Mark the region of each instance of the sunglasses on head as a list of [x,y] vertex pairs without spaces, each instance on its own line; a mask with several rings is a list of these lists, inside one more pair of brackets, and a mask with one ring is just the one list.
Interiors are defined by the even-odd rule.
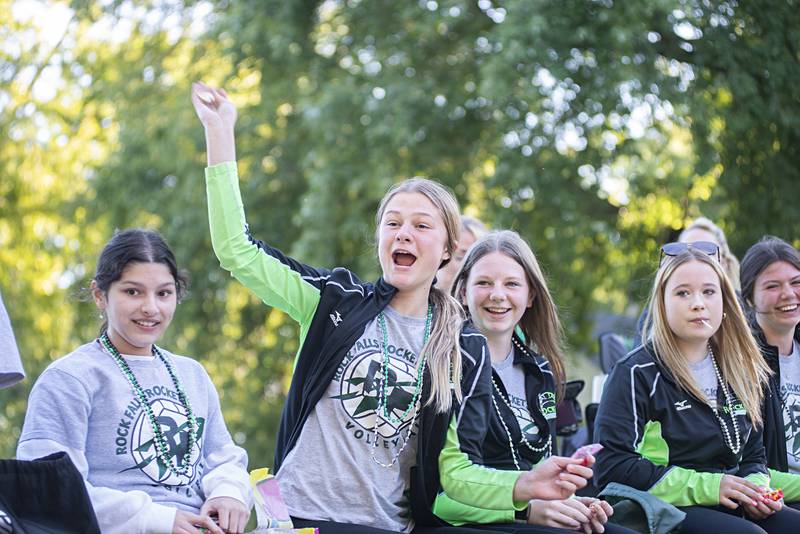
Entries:
[[689,243],[679,242],[673,242],[663,245],[660,250],[660,256],[659,265],[662,263],[665,256],[676,256],[683,252],[691,249],[695,249],[705,253],[711,256],[715,256],[719,263],[721,260],[720,250],[718,245],[712,242],[704,241],[697,241]]

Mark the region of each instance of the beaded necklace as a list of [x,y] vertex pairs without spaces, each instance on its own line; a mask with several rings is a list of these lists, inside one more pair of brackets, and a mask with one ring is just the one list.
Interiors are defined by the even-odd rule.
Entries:
[[713,410],[723,432],[724,440],[726,444],[735,456],[741,451],[741,438],[734,410],[732,398],[726,384],[723,380],[710,344],[709,343],[708,350],[716,376],[721,388],[722,388],[733,427],[735,436],[735,445],[731,438],[729,430],[727,425],[720,414],[716,406],[714,406]]
[[180,467],[176,466],[170,457],[169,450],[165,437],[141,386],[125,360],[120,354],[109,338],[106,331],[99,338],[100,344],[108,351],[132,387],[134,393],[147,414],[153,433],[157,456],[163,465],[172,473],[179,476],[187,476],[192,468],[191,459],[192,452],[197,439],[197,423],[188,399],[178,377],[169,360],[156,346],[152,344],[152,353],[164,363],[172,381],[181,403],[186,410],[188,433],[188,445],[183,457]]
[[[382,335],[382,359],[378,377],[381,381],[373,435],[371,454],[373,461],[382,467],[389,468],[395,464],[409,441],[419,410],[419,398],[423,383],[424,373],[427,363],[426,355],[421,351],[414,392],[411,401],[399,419],[389,412],[387,389],[389,374],[388,331],[384,314],[382,310],[378,315],[378,325]],[[375,457],[375,448],[377,447],[379,418],[393,425],[401,425],[412,409],[414,411],[407,436],[399,450],[393,455],[390,463],[386,464]],[[428,307],[422,347],[424,349],[429,337],[432,321],[433,306],[429,303]]]
[[[496,397],[499,397],[508,408],[513,413],[509,399],[504,396],[501,390],[496,382],[493,373],[492,377],[493,391],[492,400],[495,410],[507,436],[514,464],[517,470],[521,470],[518,460],[521,456],[514,444],[512,436],[507,424],[503,418]],[[533,446],[527,439],[524,432],[520,428],[521,441],[526,447],[535,453],[545,453],[544,459],[552,455],[552,434],[549,434],[547,440],[543,446],[539,447]],[[516,340],[512,338],[514,345],[523,350]]]

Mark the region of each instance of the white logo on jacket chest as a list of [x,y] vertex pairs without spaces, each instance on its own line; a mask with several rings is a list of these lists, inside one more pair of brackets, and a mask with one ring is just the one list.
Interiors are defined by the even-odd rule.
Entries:
[[334,313],[329,314],[330,319],[333,323],[334,327],[338,327],[342,320],[342,318],[338,310],[334,310]]
[[692,408],[692,404],[688,404],[689,400],[682,400],[674,403],[674,405],[677,411],[680,411]]

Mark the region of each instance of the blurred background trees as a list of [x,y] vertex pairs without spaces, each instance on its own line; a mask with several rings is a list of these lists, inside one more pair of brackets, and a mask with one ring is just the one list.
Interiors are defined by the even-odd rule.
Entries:
[[253,232],[309,264],[346,265],[368,279],[378,276],[372,241],[375,204],[393,181],[418,174],[440,180],[454,189],[465,211],[497,227],[513,227],[530,241],[551,280],[575,354],[591,354],[597,315],[637,315],[655,267],[658,247],[700,213],[720,223],[737,255],[767,232],[800,244],[800,7],[795,0],[714,1],[710,0],[508,0],[391,2],[384,0],[99,1],[48,2],[0,0],[0,288],[11,315],[29,379],[0,395],[0,457],[12,457],[31,385],[46,364],[97,334],[97,312],[80,294],[90,281],[98,250],[116,228],[147,225],[163,233],[194,280],[163,345],[202,360],[220,390],[227,422],[236,440],[250,451],[252,465],[270,465],[275,431],[297,344],[296,326],[279,312],[268,309],[220,269],[209,244],[203,175],[205,157],[202,130],[189,104],[189,85],[198,78],[225,87],[239,107],[238,149],[244,199]]

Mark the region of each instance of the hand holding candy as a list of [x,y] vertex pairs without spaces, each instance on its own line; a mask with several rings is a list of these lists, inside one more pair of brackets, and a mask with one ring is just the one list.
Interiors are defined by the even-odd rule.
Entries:
[[779,501],[784,498],[784,494],[781,488],[776,489],[767,492],[763,495],[765,499],[768,499],[772,501]]

